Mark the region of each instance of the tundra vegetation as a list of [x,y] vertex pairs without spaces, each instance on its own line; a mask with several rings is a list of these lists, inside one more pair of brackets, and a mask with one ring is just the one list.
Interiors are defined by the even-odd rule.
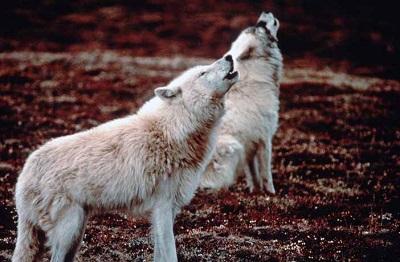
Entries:
[[[280,1],[249,3],[224,3],[173,7],[156,1],[140,6],[130,6],[122,0],[114,3],[86,1],[76,3],[61,1],[41,1],[36,5],[19,6],[19,0],[2,8],[1,24],[0,55],[0,260],[10,261],[16,239],[15,182],[27,156],[48,139],[81,131],[135,111],[152,96],[155,87],[163,86],[185,69],[198,64],[206,64],[223,55],[242,29],[252,24],[262,11],[273,11],[281,22],[279,44],[284,55],[285,65],[280,97],[281,102],[279,127],[274,140],[273,172],[276,195],[267,197],[263,191],[248,192],[244,178],[238,181],[232,187],[215,192],[199,191],[191,202],[177,217],[174,229],[177,245],[178,258],[184,261],[218,260],[231,261],[304,261],[317,260],[392,261],[400,257],[399,237],[400,137],[399,107],[400,93],[397,40],[394,33],[396,10],[367,4],[361,7],[351,2],[340,8],[331,1],[309,1],[315,5],[284,4]],[[95,217],[88,225],[78,257],[83,261],[118,261],[151,260],[153,249],[148,220],[132,219],[112,213]]]

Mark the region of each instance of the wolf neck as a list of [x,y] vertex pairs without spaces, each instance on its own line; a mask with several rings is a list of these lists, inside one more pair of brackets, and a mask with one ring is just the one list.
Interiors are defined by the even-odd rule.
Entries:
[[218,128],[221,118],[219,115],[210,117],[203,120],[196,120],[187,112],[181,112],[176,115],[170,114],[166,117],[162,117],[158,120],[164,141],[168,145],[179,145],[180,150],[172,157],[179,165],[182,169],[191,170],[201,170],[205,168],[206,163],[210,160],[212,152],[215,146],[215,140],[217,136]]
[[269,51],[269,56],[263,58],[264,60],[260,69],[264,72],[265,81],[272,83],[277,88],[279,88],[281,80],[282,74],[282,61],[283,59],[281,54],[278,48],[271,48]]
[[203,136],[204,138],[208,138],[215,131],[218,124],[220,118],[219,113],[210,114],[206,117],[202,118],[193,114],[191,114],[185,110],[175,110],[171,111],[165,111],[165,113],[159,120],[160,126],[167,140],[176,142],[185,141],[189,138],[197,135],[194,134]]
[[234,89],[242,89],[242,85],[246,85],[246,83],[251,82],[257,82],[262,83],[270,87],[269,89],[279,93],[279,88],[281,80],[282,70],[282,57],[278,49],[278,51],[267,57],[261,57],[257,59],[241,65],[242,68],[239,69],[239,72],[242,78],[242,79],[238,84],[234,85]]

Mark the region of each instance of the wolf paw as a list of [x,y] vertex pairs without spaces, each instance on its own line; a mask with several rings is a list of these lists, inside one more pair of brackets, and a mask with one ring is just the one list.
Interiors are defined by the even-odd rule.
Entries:
[[273,182],[272,181],[268,181],[265,179],[264,178],[263,185],[263,189],[267,192],[273,195],[277,194],[276,193]]

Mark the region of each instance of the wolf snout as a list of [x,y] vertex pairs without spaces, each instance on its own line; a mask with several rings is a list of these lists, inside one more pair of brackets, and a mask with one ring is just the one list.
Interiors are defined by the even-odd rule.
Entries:
[[230,64],[230,68],[229,72],[232,72],[234,70],[233,59],[231,55],[227,55],[226,57],[225,55],[225,60],[229,62]]
[[230,61],[232,64],[233,62],[233,60],[231,55],[226,55],[225,58],[225,60]]
[[226,79],[230,81],[236,79],[235,81],[237,81],[238,73],[235,69],[233,65],[233,60],[232,55],[228,55],[224,57],[225,60],[229,62],[229,70],[225,77],[224,76],[224,80]]

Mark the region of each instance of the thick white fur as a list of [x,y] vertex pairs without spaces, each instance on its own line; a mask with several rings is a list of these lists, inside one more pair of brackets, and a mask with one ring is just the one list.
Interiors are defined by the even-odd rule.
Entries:
[[[264,189],[271,193],[275,193],[271,171],[272,139],[278,127],[279,92],[282,70],[282,56],[277,44],[277,33],[279,26],[279,21],[270,13],[262,13],[255,26],[245,29],[234,42],[228,52],[234,58],[235,68],[240,72],[240,81],[233,86],[228,93],[226,104],[226,113],[222,120],[216,148],[211,161],[201,179],[200,186],[206,188],[212,188],[229,187],[235,180],[235,174],[245,173],[248,185],[251,191],[255,186]],[[247,163],[242,165],[239,163]]]
[[212,162],[206,166],[205,174],[216,174],[212,176],[211,175],[207,176],[207,179],[201,178],[201,186],[205,188],[218,188],[227,187],[234,183],[235,181],[237,170],[235,170],[239,167],[243,167],[246,174],[250,174],[250,171],[248,170],[248,166],[245,161],[245,149],[233,136],[229,135],[220,135],[217,142],[218,150],[215,150],[213,155]]
[[208,66],[200,66],[190,69],[167,86],[154,90],[157,96],[144,105],[137,114],[112,121],[86,131],[58,138],[48,142],[30,155],[18,179],[15,196],[18,215],[18,235],[13,261],[33,261],[40,260],[42,243],[46,235],[51,254],[51,261],[72,261],[80,245],[88,218],[93,214],[115,210],[123,211],[133,215],[151,215],[155,244],[154,261],[177,261],[173,229],[173,221],[181,206],[186,204],[191,200],[198,185],[200,175],[209,161],[216,141],[218,125],[224,112],[224,95],[238,78],[224,79],[231,67],[231,63],[224,58]]

